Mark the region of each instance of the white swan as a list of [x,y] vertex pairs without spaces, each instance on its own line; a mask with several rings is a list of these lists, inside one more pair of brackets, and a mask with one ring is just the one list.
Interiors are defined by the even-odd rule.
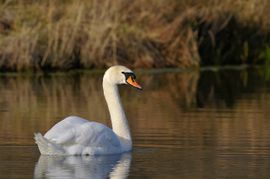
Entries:
[[123,66],[111,66],[105,73],[103,79],[103,88],[105,97],[109,110],[112,123],[112,129],[100,123],[94,122],[75,116],[69,116],[56,124],[43,136],[39,133],[35,133],[35,141],[38,146],[40,153],[44,155],[100,155],[121,153],[129,151],[132,149],[132,141],[127,119],[119,97],[118,84],[128,84],[138,89],[142,89],[140,85],[135,80],[135,74],[129,69]]

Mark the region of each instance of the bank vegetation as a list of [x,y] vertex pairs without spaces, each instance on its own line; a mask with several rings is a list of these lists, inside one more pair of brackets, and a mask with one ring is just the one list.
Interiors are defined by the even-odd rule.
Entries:
[[64,70],[78,68],[103,68],[115,64],[122,64],[136,68],[187,67],[198,67],[203,65],[254,64],[270,64],[270,45],[269,41],[270,23],[270,3],[266,0],[225,0],[221,1],[211,0],[200,0],[196,1],[190,0],[116,0],[112,1],[106,0],[0,0],[0,70],[5,71],[10,70],[14,71],[31,70]]

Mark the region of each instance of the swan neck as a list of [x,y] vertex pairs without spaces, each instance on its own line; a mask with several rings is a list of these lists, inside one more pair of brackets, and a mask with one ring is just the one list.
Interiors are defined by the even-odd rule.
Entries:
[[105,98],[106,101],[108,106],[111,120],[112,124],[112,129],[116,134],[119,138],[122,144],[122,145],[126,151],[131,149],[132,145],[130,132],[127,119],[124,111],[121,102],[119,94],[118,87],[116,84],[110,84],[103,80],[103,87]]

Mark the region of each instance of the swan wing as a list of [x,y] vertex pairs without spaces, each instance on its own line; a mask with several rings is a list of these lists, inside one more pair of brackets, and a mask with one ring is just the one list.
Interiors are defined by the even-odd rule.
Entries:
[[114,132],[108,127],[100,123],[95,122],[91,122],[85,119],[75,116],[71,116],[64,119],[55,125],[46,133],[44,137],[53,142],[62,145],[63,147],[68,146],[78,146],[76,145],[104,148],[116,148],[120,147],[120,142],[118,138]]
[[89,121],[80,117],[74,116],[70,116],[68,117],[67,117],[53,126],[44,136],[46,138],[55,143],[60,144],[70,143],[70,142],[74,141],[75,137],[76,137],[75,130],[76,128],[85,123],[89,122]]
[[75,142],[75,143],[84,145],[85,146],[91,146],[105,148],[109,146],[110,147],[118,147],[120,146],[120,142],[118,138],[114,132],[113,133],[112,129],[100,123],[94,122],[90,122],[82,124],[80,127],[79,126],[76,130],[77,132],[77,136]]

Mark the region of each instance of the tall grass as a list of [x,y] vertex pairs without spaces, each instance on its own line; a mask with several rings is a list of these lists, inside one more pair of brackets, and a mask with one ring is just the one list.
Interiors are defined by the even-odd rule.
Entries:
[[[140,0],[132,1],[116,0],[112,1],[106,0],[46,0],[42,1],[30,0],[2,0],[0,6],[0,68],[4,70],[49,69],[92,68],[101,68],[115,64],[122,64],[135,67],[183,67],[198,66],[202,64],[208,64],[208,53],[217,60],[219,56],[226,55],[226,49],[217,44],[224,39],[218,37],[220,32],[227,31],[236,33],[235,37],[239,37],[239,55],[240,63],[248,63],[248,58],[259,58],[259,51],[252,57],[249,47],[259,39],[267,39],[269,31],[269,14],[267,10],[269,3],[265,0],[226,0],[219,2],[212,0],[187,1],[169,0]],[[260,33],[261,35],[245,41],[245,37],[241,37],[242,29],[251,29],[247,35]],[[265,41],[261,41],[260,48],[264,45]],[[234,32],[235,27],[239,30]],[[210,64],[216,62],[210,61]]]

